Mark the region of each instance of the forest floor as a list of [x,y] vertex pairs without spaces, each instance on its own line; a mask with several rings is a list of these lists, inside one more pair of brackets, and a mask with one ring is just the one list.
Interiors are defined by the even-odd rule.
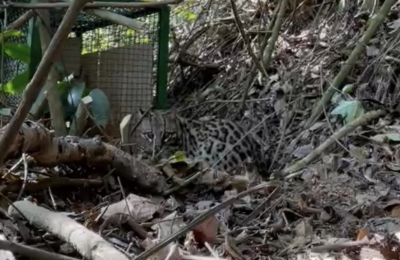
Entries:
[[[44,168],[32,170],[32,174],[66,173],[69,179],[59,176],[59,180],[38,185],[29,184],[24,188],[32,195],[10,207],[3,215],[14,217],[22,212],[33,227],[9,220],[1,220],[4,235],[16,242],[58,253],[47,259],[62,259],[60,254],[78,258],[101,259],[105,258],[171,260],[187,259],[200,260],[237,259],[400,259],[400,169],[400,130],[399,126],[400,60],[400,3],[394,4],[386,14],[382,7],[390,1],[243,1],[197,1],[191,0],[174,7],[172,12],[168,98],[182,116],[197,118],[219,117],[232,119],[251,129],[257,125],[255,133],[264,145],[264,150],[271,159],[270,172],[275,179],[244,188],[239,185],[246,183],[246,178],[206,175],[202,184],[170,189],[159,196],[123,191],[125,183],[109,174],[101,180],[76,174],[81,169],[59,165],[51,170]],[[160,167],[169,183],[187,179],[188,165],[181,160]],[[17,178],[0,187],[3,194],[12,193],[11,200],[19,200],[21,181]],[[25,157],[18,162],[10,162],[8,171],[26,170],[28,163]],[[320,108],[318,104],[328,88],[338,89]],[[35,129],[42,134],[35,148],[47,141],[48,132]],[[69,142],[67,146],[77,158],[81,151]],[[109,162],[116,159],[103,151],[103,161]],[[57,142],[51,141],[54,149],[46,149],[48,154],[57,150]],[[148,186],[146,191],[157,190],[160,186]],[[88,151],[98,143],[85,144]],[[170,172],[179,171],[179,178],[171,176]],[[37,162],[38,149],[31,148]],[[373,28],[377,19],[382,18],[378,27]],[[26,126],[26,134],[36,127]],[[147,182],[139,176],[138,183]],[[8,199],[1,202],[8,207]],[[14,146],[15,155],[20,150]],[[64,161],[58,157],[53,161]]]

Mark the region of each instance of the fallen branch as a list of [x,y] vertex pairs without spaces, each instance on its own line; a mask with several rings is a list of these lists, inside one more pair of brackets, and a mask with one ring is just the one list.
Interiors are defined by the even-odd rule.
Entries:
[[[10,246],[7,244],[10,243],[6,238],[4,234],[0,234],[0,255],[0,259],[14,260],[16,259],[12,251],[8,250]],[[6,242],[5,244],[1,243],[1,242]]]
[[[71,136],[65,137],[56,137],[47,129],[42,124],[27,122],[22,125],[19,132],[17,130],[15,141],[11,146],[7,153],[4,153],[5,159],[19,158],[23,152],[32,156],[38,165],[46,167],[53,167],[62,164],[74,164],[86,166],[91,166],[106,167],[110,165],[115,168],[115,172],[133,188],[147,193],[160,194],[166,189],[166,182],[164,178],[156,169],[145,164],[119,149],[96,138],[88,139],[83,139]],[[7,125],[0,130],[0,138],[7,129]]]
[[0,240],[0,249],[5,250],[7,250],[18,254],[32,258],[47,260],[77,260],[79,259],[75,258],[54,253],[45,251],[43,250],[32,247],[11,242],[10,241]]
[[[163,0],[165,1],[149,2],[100,2],[90,3],[86,5],[84,9],[96,8],[103,7],[117,7],[138,8],[136,9],[151,7],[149,8],[156,7],[160,7],[172,4],[178,4],[184,1],[182,0]],[[34,4],[27,3],[23,3],[9,2],[0,6],[0,8],[4,8],[13,7],[17,8],[36,9],[51,9],[68,8],[73,5],[69,3],[32,3]]]
[[368,28],[363,35],[344,64],[342,68],[339,73],[334,79],[332,83],[329,87],[324,93],[317,105],[313,110],[311,117],[307,121],[304,127],[305,129],[315,122],[316,119],[321,115],[323,111],[323,107],[329,102],[337,90],[341,90],[341,85],[344,80],[351,70],[362,52],[385,18],[393,5],[398,1],[394,0],[386,0],[378,13],[374,15]]
[[56,56],[58,53],[71,30],[79,12],[89,0],[74,0],[69,7],[61,23],[49,45],[47,50],[44,54],[42,59],[34,75],[24,91],[22,100],[10,122],[7,126],[0,141],[0,150],[4,152],[0,152],[0,167],[2,167],[8,150],[13,143],[32,105],[35,101],[45,81]]
[[[103,181],[100,179],[75,179],[63,177],[52,177],[50,178],[42,178],[35,182],[27,182],[26,185],[25,190],[31,192],[35,192],[42,191],[48,188],[53,188],[71,186],[80,186],[84,187],[86,185],[100,186],[103,185]],[[0,193],[6,194],[9,192],[18,192],[23,184],[23,181],[19,179],[15,180],[4,182],[0,187]]]
[[[372,111],[367,113],[348,124],[344,126],[336,132],[329,138],[315,149],[308,155],[302,159],[296,162],[282,171],[283,174],[286,175],[300,170],[319,157],[329,147],[338,140],[355,130],[358,126],[364,125],[368,122],[374,119],[381,117],[387,113],[385,110],[378,110]],[[285,178],[288,179],[294,176],[290,175]]]
[[[15,207],[28,219],[29,223],[36,227],[47,231],[72,245],[84,258],[94,260],[128,260],[129,258],[110,244],[100,236],[86,228],[72,219],[60,213],[50,211],[29,201],[25,200],[26,201],[18,201],[13,203],[14,206],[10,206],[8,210],[10,217],[16,219],[21,217],[20,213],[15,209]],[[43,259],[40,256],[39,259]]]

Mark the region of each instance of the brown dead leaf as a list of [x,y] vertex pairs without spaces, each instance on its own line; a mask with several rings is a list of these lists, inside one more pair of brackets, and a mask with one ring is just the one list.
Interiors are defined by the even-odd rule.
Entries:
[[394,242],[393,240],[389,242],[384,244],[380,249],[381,256],[382,255],[383,255],[385,260],[390,260],[399,259],[400,257],[400,248],[397,242]]
[[396,206],[392,208],[391,213],[391,217],[398,218],[400,217],[400,205],[396,205]]
[[214,242],[217,235],[218,226],[218,222],[215,216],[211,216],[202,222],[197,225],[192,231],[194,236],[195,241],[202,245],[206,242],[207,242],[212,245]]
[[363,260],[372,259],[381,260],[385,260],[385,257],[377,250],[370,248],[366,247],[362,247],[360,251],[360,259]]
[[305,221],[301,221],[295,228],[295,231],[297,236],[306,237],[311,237],[313,234],[313,228],[309,223]]
[[154,202],[152,200],[132,194],[129,194],[126,198],[126,200],[122,200],[116,203],[112,204],[108,206],[104,206],[101,210],[103,220],[106,219],[112,215],[119,213],[123,213],[128,215],[132,215],[139,223],[143,221],[147,221],[152,217],[154,213],[158,212],[163,213],[164,206]]
[[357,236],[356,240],[361,240],[365,237],[369,237],[368,236],[370,233],[369,228],[365,227],[360,229],[357,231]]

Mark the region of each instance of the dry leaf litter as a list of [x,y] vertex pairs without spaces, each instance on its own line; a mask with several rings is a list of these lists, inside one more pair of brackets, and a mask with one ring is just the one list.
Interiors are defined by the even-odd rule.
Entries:
[[[198,183],[179,189],[164,198],[121,192],[124,183],[108,175],[108,188],[94,188],[90,186],[46,188],[27,197],[20,203],[21,209],[33,202],[48,210],[76,220],[87,229],[99,234],[127,257],[134,258],[183,229],[189,228],[147,259],[357,259],[400,259],[399,249],[400,183],[399,121],[393,112],[358,128],[335,142],[321,153],[318,158],[301,169],[291,178],[274,182],[257,190],[259,179],[252,183],[245,170],[238,170],[238,176],[228,176],[224,173],[215,172],[204,175]],[[369,110],[371,103],[396,111],[399,89],[398,70],[400,58],[398,46],[400,34],[400,4],[395,4],[342,83],[343,92],[334,96],[330,105],[324,107],[324,116],[308,127],[303,128],[324,91],[333,81],[368,26],[368,19],[377,13],[383,1],[289,1],[267,71],[268,78],[256,67],[249,51],[249,47],[258,59],[266,36],[271,34],[270,21],[276,17],[280,1],[234,1],[239,15],[235,18],[230,1],[186,1],[173,9],[170,50],[169,100],[183,116],[199,119],[214,117],[229,118],[238,121],[249,130],[261,122],[256,133],[271,161],[271,172],[277,173],[296,161],[305,158],[339,129]],[[26,244],[78,258],[82,252],[48,232],[3,219],[1,224],[4,234],[9,240]],[[180,161],[162,165],[164,174],[178,172],[179,180],[184,180],[191,169],[190,163]],[[182,21],[177,8],[185,8],[194,14],[194,19]],[[193,225],[198,218],[222,203],[221,209]],[[248,39],[244,40],[237,27],[238,16]],[[66,169],[61,165],[54,170],[64,174]],[[231,199],[246,191],[252,191],[236,200]],[[347,118],[343,118],[343,110],[348,112]],[[4,199],[4,209],[9,206]]]

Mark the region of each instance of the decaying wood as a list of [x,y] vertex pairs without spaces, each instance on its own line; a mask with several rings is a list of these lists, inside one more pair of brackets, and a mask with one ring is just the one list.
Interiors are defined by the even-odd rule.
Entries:
[[0,140],[0,149],[3,153],[0,153],[0,167],[3,166],[4,160],[8,153],[9,147],[13,144],[14,140],[18,134],[18,132],[26,118],[32,105],[35,101],[51,68],[53,62],[62,47],[64,42],[69,34],[78,15],[81,10],[89,0],[74,0],[69,7],[61,23],[49,45],[35,73],[23,93],[22,101],[19,106],[7,127],[4,131],[1,139]]
[[18,201],[13,203],[8,210],[10,217],[15,218],[20,218],[22,213],[28,220],[30,224],[40,229],[43,229],[55,235],[61,239],[71,244],[85,259],[98,260],[125,260],[130,259],[125,255],[97,234],[87,229],[82,225],[70,218],[60,213],[50,211],[31,202],[26,200],[27,201]]
[[[23,152],[28,154],[33,157],[38,165],[48,167],[53,167],[62,164],[77,164],[87,166],[110,166],[116,169],[115,173],[121,177],[129,187],[148,193],[161,194],[166,187],[166,182],[162,175],[155,169],[137,160],[129,154],[109,144],[102,142],[99,138],[85,139],[71,136],[63,137],[57,137],[53,134],[41,124],[28,121],[22,125],[20,131],[16,132],[16,137],[8,152],[4,154],[6,159],[19,158]],[[7,125],[0,130],[0,137],[2,137],[7,128]]]

